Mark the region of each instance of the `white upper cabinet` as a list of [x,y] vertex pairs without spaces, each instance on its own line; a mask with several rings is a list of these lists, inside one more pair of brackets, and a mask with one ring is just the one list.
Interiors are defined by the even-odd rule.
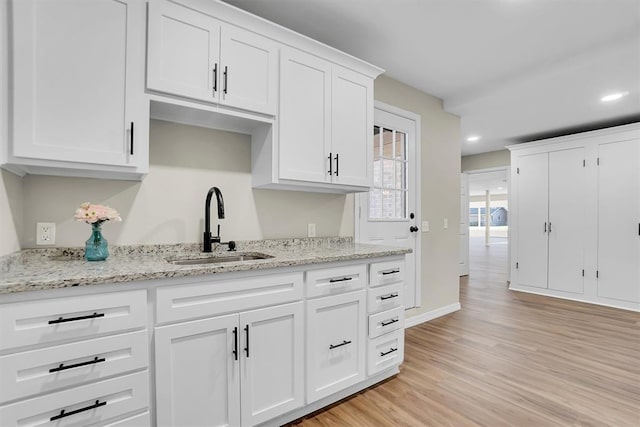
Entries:
[[[278,167],[273,173],[270,181],[257,182],[254,171],[254,185],[277,188],[315,187],[319,191],[368,191],[371,184],[373,113],[373,78],[295,49],[283,49],[281,53],[279,136],[272,144]],[[261,161],[268,162],[273,160],[265,156]]]
[[11,2],[12,46],[13,57],[10,67],[13,77],[10,109],[12,140],[6,152],[8,167],[19,173],[41,173],[64,174],[63,170],[72,170],[71,174],[92,177],[112,174],[113,177],[134,178],[147,172],[149,111],[144,92],[144,36],[145,2],[141,0],[97,0],[89,2],[84,0],[50,1],[22,0]]
[[151,2],[149,8],[147,89],[254,112],[275,115],[277,104],[277,74],[278,44],[263,36],[222,22],[203,12],[164,0]]

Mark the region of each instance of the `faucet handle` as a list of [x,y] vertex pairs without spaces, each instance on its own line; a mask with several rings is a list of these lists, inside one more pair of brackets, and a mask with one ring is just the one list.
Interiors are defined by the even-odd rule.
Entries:
[[229,241],[228,244],[228,251],[236,251],[236,242],[234,241]]

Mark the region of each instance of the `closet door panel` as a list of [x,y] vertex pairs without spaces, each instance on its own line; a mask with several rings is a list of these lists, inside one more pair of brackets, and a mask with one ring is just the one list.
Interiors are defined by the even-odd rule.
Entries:
[[519,172],[518,177],[518,202],[517,210],[519,218],[518,225],[518,243],[517,254],[518,266],[517,283],[521,285],[532,286],[543,288],[547,288],[548,236],[547,231],[548,205],[548,153],[541,153],[532,155],[522,156],[518,163]]
[[549,289],[583,294],[584,288],[584,278],[582,274],[584,267],[585,234],[587,210],[586,201],[586,177],[584,163],[585,156],[584,147],[559,151],[549,153],[549,223],[548,227],[549,249],[548,284]]

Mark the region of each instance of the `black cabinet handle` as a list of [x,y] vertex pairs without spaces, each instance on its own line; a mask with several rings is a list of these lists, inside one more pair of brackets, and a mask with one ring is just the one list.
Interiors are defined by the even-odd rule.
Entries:
[[549,222],[548,231],[550,234],[552,231],[552,224],[553,223]]
[[395,269],[393,270],[382,272],[382,275],[386,275],[395,274],[400,272],[400,269]]
[[226,96],[227,93],[228,87],[228,68],[226,65],[223,74],[224,81],[223,92]]
[[104,317],[105,315],[104,313],[100,313],[94,312],[93,314],[89,315],[70,318],[64,318],[60,317],[57,319],[48,321],[48,324],[56,324],[75,321]]
[[381,296],[380,298],[382,301],[398,297],[398,293],[393,293],[385,296]]
[[336,165],[336,170],[335,175],[338,176],[339,174],[339,154],[337,153],[335,157]]
[[107,360],[104,358],[99,358],[95,355],[94,359],[87,361],[74,364],[65,366],[62,362],[58,367],[49,369],[49,372],[52,373],[66,370],[84,366],[104,362]]
[[343,282],[353,280],[353,277],[342,277],[344,278],[334,279],[330,279],[329,282],[332,283]]
[[217,63],[214,64],[213,73],[213,88],[214,96],[217,89],[217,76],[218,70]]
[[398,350],[398,348],[391,348],[389,351],[385,352],[380,352],[380,356],[384,356],[394,352]]
[[352,343],[352,341],[343,340],[343,342],[339,344],[333,345],[335,344],[331,344],[329,347],[329,349],[333,349],[347,345]]
[[547,222],[545,222],[544,225],[544,231],[546,234],[547,230]]
[[103,406],[104,406],[108,403],[106,401],[102,402],[96,399],[95,404],[76,410],[70,412],[66,412],[65,409],[61,409],[59,415],[54,416],[50,418],[50,421],[54,421],[79,413],[93,409]]
[[249,358],[249,325],[247,324],[244,329],[246,334],[246,345],[245,349],[246,357]]
[[234,327],[233,331],[234,339],[234,349],[232,352],[236,361],[238,360],[238,327]]
[[332,153],[330,152],[328,157],[329,163],[329,169],[328,174],[331,176],[333,173],[333,166]]
[[134,153],[134,122],[131,122],[131,129],[130,148],[130,155],[133,155]]
[[399,322],[399,319],[395,318],[397,319],[392,319],[386,322],[381,322],[381,325],[384,327],[394,323]]

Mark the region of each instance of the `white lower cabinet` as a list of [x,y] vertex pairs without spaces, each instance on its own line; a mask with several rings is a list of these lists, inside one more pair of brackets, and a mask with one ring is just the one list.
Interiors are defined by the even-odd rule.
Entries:
[[368,365],[367,374],[372,375],[376,374],[388,368],[402,364],[404,357],[404,328],[402,328],[370,340],[369,339],[368,358]]
[[156,362],[156,390],[157,424],[161,426],[195,426],[210,425],[223,426],[254,425],[280,415],[303,405],[303,375],[302,362],[303,302],[298,302],[202,320],[197,320],[174,325],[157,327],[155,340]]
[[357,383],[365,379],[366,323],[366,290],[361,290],[307,301],[307,403],[313,402]]

